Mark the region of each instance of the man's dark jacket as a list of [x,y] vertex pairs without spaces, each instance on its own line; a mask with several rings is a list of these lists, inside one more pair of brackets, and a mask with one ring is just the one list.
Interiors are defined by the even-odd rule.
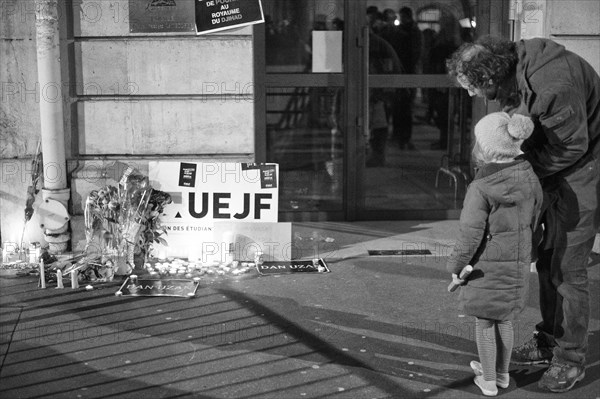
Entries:
[[547,233],[547,247],[561,247],[579,244],[591,238],[598,232],[600,224],[599,202],[600,148],[600,78],[589,63],[552,40],[538,38],[520,41],[517,45],[518,59],[516,78],[523,103],[517,112],[531,116],[535,125],[534,133],[524,144],[525,158],[530,162],[541,181],[545,194],[546,226],[552,228]]

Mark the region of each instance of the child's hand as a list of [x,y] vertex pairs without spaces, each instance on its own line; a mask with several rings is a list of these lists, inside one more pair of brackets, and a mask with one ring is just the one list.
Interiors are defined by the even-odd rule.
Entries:
[[466,265],[461,271],[460,275],[458,275],[454,273],[452,275],[452,281],[449,285],[448,287],[448,291],[451,292],[455,291],[459,286],[466,284],[466,279],[468,275],[472,272],[473,268],[471,265]]
[[452,275],[452,283],[456,285],[463,285],[465,284],[465,280],[464,279],[460,279],[458,275],[454,273]]

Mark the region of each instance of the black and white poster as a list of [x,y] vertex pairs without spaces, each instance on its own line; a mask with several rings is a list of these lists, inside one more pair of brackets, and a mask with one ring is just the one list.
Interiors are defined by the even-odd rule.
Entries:
[[[278,221],[278,164],[259,164],[204,162],[150,161],[149,166],[149,178],[153,188],[170,193],[173,202],[166,206],[161,217],[161,224],[167,234],[165,238],[169,245],[163,249],[167,257],[197,258],[211,254],[217,256],[220,252],[214,247],[220,245],[222,237],[214,237],[214,221],[235,222],[268,222],[273,223]],[[159,252],[162,248],[158,243],[154,248]]]
[[197,34],[203,34],[260,23],[264,22],[264,16],[260,0],[197,0],[195,9]]

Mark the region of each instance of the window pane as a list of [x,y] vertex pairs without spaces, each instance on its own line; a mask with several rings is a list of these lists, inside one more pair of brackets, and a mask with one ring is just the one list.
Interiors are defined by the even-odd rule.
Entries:
[[265,17],[265,35],[266,73],[342,73],[342,34],[344,27],[343,17],[344,13],[343,0],[262,0]]
[[[370,41],[371,74],[390,73],[382,71],[385,66],[376,66],[376,60],[387,59],[388,67],[393,64],[393,69],[401,71],[392,73],[413,74],[446,74],[445,61],[464,41],[473,41],[474,29],[474,22],[472,18],[474,7],[465,8],[465,3],[453,0],[443,0],[429,3],[389,1],[370,1],[366,11],[372,37]],[[395,59],[391,60],[390,52],[396,53]]]
[[471,100],[464,90],[443,88],[393,89],[370,89],[369,104],[369,133],[365,140],[368,144],[363,181],[365,189],[364,201],[366,210],[436,210],[453,209],[460,206],[469,178],[470,145],[469,136]]
[[280,211],[342,211],[342,185],[343,163],[342,132],[339,124],[341,120],[340,110],[344,92],[342,88],[313,88],[300,87],[271,89],[267,90],[267,162],[278,162],[280,170]]

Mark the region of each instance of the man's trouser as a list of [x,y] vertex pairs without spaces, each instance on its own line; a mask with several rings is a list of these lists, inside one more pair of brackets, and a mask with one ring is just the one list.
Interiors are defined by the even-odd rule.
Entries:
[[590,314],[589,282],[587,272],[588,261],[594,242],[594,237],[587,241],[577,245],[540,251],[537,266],[539,282],[539,297],[542,320],[536,327],[540,331],[546,334],[550,338],[549,342],[555,341],[554,355],[557,360],[576,365],[583,365],[588,344],[588,329]]
[[590,317],[590,306],[589,283],[587,268],[590,256],[598,229],[599,214],[598,205],[600,188],[599,184],[600,166],[599,161],[592,157],[567,176],[561,177],[553,177],[544,183],[545,201],[542,221],[546,229],[544,241],[540,247],[537,264],[542,322],[537,325],[537,329],[556,341],[554,356],[556,360],[576,365],[583,365],[588,344],[588,329]]

